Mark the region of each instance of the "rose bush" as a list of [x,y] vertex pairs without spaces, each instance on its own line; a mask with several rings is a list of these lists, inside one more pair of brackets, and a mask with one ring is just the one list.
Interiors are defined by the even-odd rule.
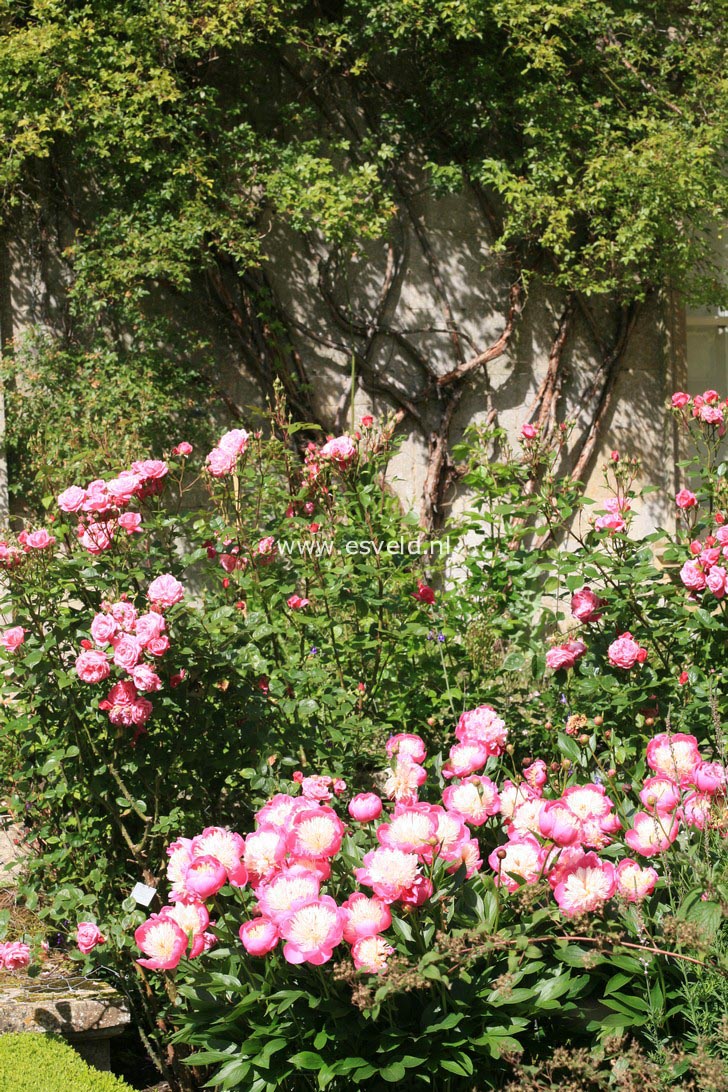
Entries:
[[[728,500],[719,451],[726,404],[706,394],[674,405],[698,450],[696,470],[687,468],[694,504],[676,503],[677,531],[634,539],[630,526],[640,502],[635,461],[613,453],[606,470],[611,494],[593,516],[579,486],[556,473],[568,427],[552,443],[538,430],[524,430],[520,458],[505,450],[504,437],[476,431],[459,454],[474,501],[471,512],[428,546],[386,488],[392,441],[388,424],[316,442],[274,405],[265,432],[231,428],[207,455],[181,440],[163,459],[141,456],[107,478],[67,485],[45,516],[0,544],[0,566],[5,588],[3,762],[10,808],[34,842],[22,894],[86,966],[102,965],[126,991],[160,1066],[176,1087],[195,1086],[213,1064],[222,1087],[280,1088],[397,1081],[464,1088],[507,1079],[502,1059],[526,1045],[533,1064],[555,1044],[624,1028],[654,1054],[679,1037],[693,1056],[718,1051],[725,1000],[725,717],[723,523]],[[164,857],[173,838],[167,899]],[[337,1020],[335,1046],[321,1023]],[[443,577],[449,546],[456,578]],[[193,1048],[191,1071],[178,1063]],[[567,1007],[570,1021],[548,1022]]]

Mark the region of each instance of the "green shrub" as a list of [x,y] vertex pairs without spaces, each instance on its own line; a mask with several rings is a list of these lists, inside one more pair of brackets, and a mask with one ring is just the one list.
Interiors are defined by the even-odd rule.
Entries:
[[38,1034],[21,1033],[0,1035],[0,1088],[20,1092],[104,1092],[131,1092],[129,1085],[112,1074],[95,1070],[84,1062],[71,1046],[59,1038]]

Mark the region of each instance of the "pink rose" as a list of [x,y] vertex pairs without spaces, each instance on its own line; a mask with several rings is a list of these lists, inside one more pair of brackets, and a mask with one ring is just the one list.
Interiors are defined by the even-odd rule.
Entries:
[[305,608],[309,603],[309,599],[300,597],[296,594],[289,596],[287,603],[288,607],[293,610],[299,610]]
[[581,640],[570,640],[564,644],[549,649],[546,654],[546,665],[553,670],[566,669],[570,669],[574,667],[577,660],[583,656],[586,651],[586,645]]
[[30,950],[29,945],[16,941],[0,943],[0,968],[7,970],[15,970],[22,969],[28,966],[30,962]]
[[24,643],[25,637],[25,631],[23,627],[19,626],[15,626],[8,629],[0,634],[0,644],[9,652],[14,652]]
[[341,469],[350,464],[355,457],[357,452],[356,446],[352,439],[347,435],[343,435],[329,440],[321,449],[320,453],[321,457],[330,459],[336,463]]
[[140,513],[126,512],[119,515],[118,520],[118,525],[129,534],[137,533],[141,533],[141,526],[142,518]]
[[107,482],[106,487],[109,496],[114,500],[117,505],[122,506],[126,505],[135,495],[141,486],[143,479],[141,475],[128,471],[123,471],[118,477]]
[[91,648],[80,653],[75,662],[75,670],[82,681],[93,684],[102,681],[110,675],[110,667],[106,653]]
[[573,616],[583,623],[597,622],[602,616],[600,608],[606,605],[606,601],[602,599],[593,592],[590,587],[586,585],[573,594],[571,602],[571,612]]
[[159,480],[168,474],[168,465],[162,460],[143,460],[132,463],[132,471],[144,480]]
[[87,954],[93,950],[98,945],[106,943],[106,939],[98,928],[94,922],[80,922],[77,928],[77,946],[82,953]]
[[684,509],[690,508],[696,506],[697,502],[697,498],[695,494],[689,490],[685,489],[681,489],[676,495],[675,500],[677,507]]
[[89,483],[86,492],[86,498],[81,507],[84,512],[105,513],[111,506],[111,499],[108,494],[105,481],[98,479]]
[[104,646],[110,644],[118,629],[118,625],[114,618],[107,614],[98,612],[95,616],[91,624],[90,630],[94,641],[97,645]]
[[626,632],[615,640],[608,648],[608,658],[611,665],[629,670],[637,663],[644,663],[647,658],[648,653],[646,648],[639,646],[630,633]]
[[160,657],[166,653],[170,646],[168,636],[164,635],[148,640],[146,644],[146,649],[149,654],[158,657]]
[[124,598],[106,608],[110,611],[113,618],[121,628],[130,633],[134,629],[137,618],[137,613],[135,607]]
[[147,598],[154,606],[163,610],[181,601],[184,596],[184,589],[181,583],[170,574],[163,574],[154,580],[147,590]]
[[685,563],[680,572],[680,577],[682,582],[686,588],[693,592],[703,590],[706,586],[706,576],[700,563],[691,559]]
[[115,522],[99,522],[90,524],[86,529],[82,524],[78,524],[77,531],[80,544],[91,554],[97,555],[111,547],[115,526]]
[[164,617],[156,611],[151,611],[137,617],[134,629],[135,635],[143,646],[148,645],[149,641],[159,638],[164,632],[166,627]]
[[67,513],[75,513],[80,509],[87,498],[86,490],[76,486],[72,486],[58,495],[57,500],[58,507],[63,511]]
[[139,640],[134,636],[126,634],[120,637],[116,642],[114,646],[113,659],[115,665],[129,672],[138,664],[142,656],[142,646]]
[[50,535],[46,529],[42,529],[29,533],[26,538],[26,544],[28,548],[35,549],[43,549],[53,545],[56,541],[55,537]]
[[188,441],[184,441],[176,445],[172,450],[172,454],[176,456],[189,456],[193,451],[193,447]]
[[672,395],[671,403],[673,408],[682,408],[689,404],[690,400],[691,400],[689,394],[682,392],[677,392]]
[[162,684],[161,680],[154,670],[148,665],[143,663],[135,666],[131,669],[131,676],[138,690],[145,692],[155,692],[161,689]]
[[225,433],[218,442],[218,448],[227,453],[236,457],[244,453],[247,447],[249,439],[249,435],[247,431],[243,429],[234,429]]
[[706,584],[709,589],[717,598],[721,599],[726,594],[726,590],[728,579],[728,573],[725,568],[714,564],[710,569],[706,577]]

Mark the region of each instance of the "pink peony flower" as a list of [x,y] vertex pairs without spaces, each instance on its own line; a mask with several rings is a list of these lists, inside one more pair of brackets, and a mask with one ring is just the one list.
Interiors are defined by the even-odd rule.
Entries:
[[447,779],[454,777],[466,777],[484,767],[489,757],[488,751],[484,745],[478,742],[464,742],[455,744],[450,748],[448,760],[442,765],[442,776]]
[[539,815],[539,831],[543,837],[562,847],[573,845],[581,841],[581,822],[564,801],[560,800],[552,800],[545,803]]
[[191,862],[184,871],[183,879],[184,887],[191,897],[199,899],[203,901],[215,894],[227,883],[227,873],[223,865],[214,857],[206,855],[193,858]]
[[385,745],[387,755],[391,757],[396,754],[409,756],[414,763],[424,763],[426,756],[426,747],[424,742],[419,735],[408,733],[399,733],[388,738]]
[[659,733],[648,742],[646,750],[647,765],[660,776],[670,779],[683,787],[692,783],[695,770],[703,761],[699,752],[697,738],[683,733]]
[[383,806],[380,797],[373,793],[361,793],[352,798],[348,806],[348,811],[352,818],[359,822],[369,822],[376,819],[382,814]]
[[416,804],[410,805],[398,804],[389,823],[383,823],[377,829],[377,838],[381,846],[400,850],[406,853],[413,853],[428,861],[432,860],[434,847],[438,844],[438,825],[437,816],[429,804]]
[[594,911],[615,893],[617,883],[615,870],[612,864],[597,857],[596,853],[587,853],[574,862],[554,889],[554,896],[559,906],[567,916]]
[[311,807],[297,812],[293,817],[287,843],[287,847],[292,856],[310,858],[333,857],[338,853],[346,829],[342,821],[332,809],[324,805],[317,807]]
[[632,637],[631,633],[627,632],[616,639],[607,649],[610,665],[627,670],[632,668],[637,663],[643,664],[646,660],[648,654],[646,648],[640,646]]
[[655,869],[650,867],[641,867],[637,862],[630,858],[623,858],[616,867],[617,893],[630,902],[640,902],[654,891],[659,876]]
[[246,837],[243,861],[248,873],[250,883],[254,887],[261,883],[270,881],[279,870],[286,855],[287,849],[285,834],[273,828],[262,828],[253,832]]
[[280,935],[277,928],[273,922],[264,917],[259,917],[245,922],[240,926],[239,933],[240,940],[248,954],[259,957],[263,956],[275,948],[279,941]]
[[396,950],[380,936],[367,936],[353,943],[351,951],[355,968],[370,974],[381,974],[387,970],[387,960]]
[[363,866],[355,869],[357,882],[371,887],[376,895],[386,903],[403,900],[413,892],[422,876],[419,870],[419,861],[417,855],[392,848],[380,847],[368,852],[363,859]]
[[81,652],[75,662],[75,670],[81,680],[92,684],[102,681],[110,675],[110,667],[106,653],[98,650],[89,649]]
[[367,936],[373,936],[386,930],[391,924],[392,918],[389,906],[383,901],[376,897],[370,897],[361,892],[354,892],[341,906],[346,915],[343,934],[344,938],[349,944],[353,944],[358,940]]
[[26,630],[21,626],[14,626],[0,633],[0,644],[9,652],[14,652],[24,643]]
[[89,953],[97,946],[106,943],[106,939],[94,922],[80,922],[77,927],[77,945],[80,951],[85,954]]
[[459,814],[471,825],[480,826],[490,817],[498,813],[500,809],[500,800],[496,785],[487,776],[471,776],[455,784],[447,786],[443,792],[443,802],[446,808]]
[[176,922],[160,915],[152,914],[150,918],[135,930],[135,942],[148,958],[136,960],[141,965],[152,970],[169,970],[176,967],[185,953],[188,943],[187,936]]
[[587,584],[573,594],[571,602],[571,615],[584,623],[597,622],[602,616],[601,609],[607,602],[595,594]]
[[515,892],[523,881],[528,884],[535,883],[541,875],[547,854],[533,835],[526,835],[510,839],[506,844],[499,847],[490,854],[488,862],[495,875],[495,881],[497,885],[506,887],[510,892]]
[[678,823],[676,818],[665,815],[650,815],[645,812],[637,812],[633,818],[633,828],[625,832],[625,841],[632,850],[647,858],[666,851],[678,835]]
[[182,600],[184,596],[184,589],[181,583],[170,574],[163,574],[155,579],[150,585],[147,591],[147,598],[154,608],[161,610],[171,607]]
[[645,779],[639,797],[644,806],[650,811],[656,812],[660,815],[674,811],[680,802],[681,794],[679,786],[670,778],[657,776]]
[[280,932],[285,941],[283,952],[284,957],[289,963],[296,964],[308,962],[314,965],[320,965],[330,960],[334,948],[343,940],[343,930],[346,919],[345,913],[329,895],[311,900],[285,917],[280,926]]
[[259,885],[256,890],[259,911],[276,925],[285,916],[313,899],[318,898],[322,881],[314,871],[298,865],[292,865],[274,876],[269,883]]
[[681,810],[684,823],[699,830],[704,830],[709,817],[711,807],[712,799],[710,795],[699,793],[693,793],[685,797]]
[[725,767],[720,762],[702,762],[695,767],[693,777],[694,783],[699,792],[711,795],[725,792],[728,781],[728,774]]
[[178,902],[173,905],[163,907],[158,916],[174,921],[183,931],[188,939],[188,954],[190,958],[197,958],[206,948],[205,930],[209,922],[209,914],[206,908],[199,902]]
[[418,788],[427,780],[427,774],[425,768],[416,762],[407,754],[397,755],[395,767],[388,772],[385,784],[385,792],[388,798],[404,803],[413,803],[417,801],[418,795]]
[[498,756],[502,754],[507,743],[508,733],[505,723],[490,705],[481,705],[474,709],[463,712],[460,717],[455,732],[456,739],[462,742],[482,744],[489,756]]
[[548,779],[548,770],[544,759],[537,759],[523,769],[523,776],[530,786],[536,791],[542,789]]

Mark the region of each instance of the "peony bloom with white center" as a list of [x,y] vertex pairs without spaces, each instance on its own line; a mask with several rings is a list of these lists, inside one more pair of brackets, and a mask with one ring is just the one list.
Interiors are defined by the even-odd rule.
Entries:
[[681,792],[679,787],[671,778],[657,776],[645,779],[639,797],[644,806],[649,810],[662,814],[673,812],[681,800]]
[[472,826],[481,826],[489,817],[498,813],[500,809],[500,798],[496,785],[488,777],[473,775],[456,784],[450,785],[443,791],[443,802],[447,810],[458,812]]
[[200,856],[194,858],[184,871],[183,880],[184,888],[190,898],[204,900],[215,894],[223,887],[227,880],[227,874],[223,865],[215,858],[211,856]]
[[545,806],[546,802],[539,797],[525,801],[517,806],[514,810],[512,818],[506,829],[509,837],[530,834],[540,835],[541,831],[539,823],[541,814]]
[[582,823],[562,800],[553,800],[545,803],[539,815],[539,834],[562,847],[572,845],[580,840],[582,831]]
[[625,832],[625,840],[630,849],[646,857],[654,856],[667,850],[677,837],[678,829],[677,819],[668,815],[650,815],[644,812],[637,812],[633,818],[633,828]]
[[437,816],[432,813],[430,805],[416,804],[414,805],[398,805],[390,822],[382,824],[377,828],[377,838],[381,846],[401,850],[406,853],[414,853],[420,856],[432,858],[433,847],[437,844]]
[[424,763],[426,756],[426,749],[425,744],[421,737],[415,734],[407,733],[399,733],[388,738],[385,747],[387,755],[391,757],[396,754],[409,755],[412,760],[417,763]]
[[572,786],[564,791],[562,800],[577,817],[582,820],[604,817],[613,807],[613,803],[602,786],[592,783]]
[[311,900],[291,913],[282,920],[279,928],[281,935],[286,942],[283,948],[284,959],[293,964],[308,962],[318,966],[330,960],[334,948],[342,941],[346,917],[345,913],[329,895]]
[[387,970],[387,960],[394,952],[394,948],[390,945],[380,936],[367,936],[355,942],[352,946],[352,958],[356,969],[371,974],[381,974]]
[[488,859],[489,865],[496,874],[495,881],[499,886],[504,886],[513,893],[524,882],[528,884],[535,883],[541,874],[545,859],[545,852],[532,834],[512,839],[492,852]]
[[680,733],[659,733],[648,742],[646,750],[647,765],[659,775],[671,779],[683,787],[692,783],[695,770],[702,762],[696,737]]
[[616,869],[617,889],[618,894],[628,901],[637,902],[642,900],[654,891],[659,875],[653,867],[641,867],[637,862],[630,858],[625,858],[619,862]]
[[454,744],[450,749],[448,760],[444,764],[442,768],[442,776],[447,779],[465,777],[484,767],[489,757],[489,753],[484,743],[466,741],[461,743]]
[[364,937],[373,936],[386,930],[391,924],[391,913],[387,904],[377,897],[370,897],[362,892],[355,892],[341,905],[346,915],[343,935],[345,940],[351,944]]
[[320,890],[320,880],[313,871],[294,867],[274,877],[268,884],[262,885],[256,891],[260,912],[267,918],[276,923],[283,917],[319,896]]
[[308,801],[299,797],[295,798],[287,794],[275,794],[256,814],[255,818],[259,828],[274,828],[280,831],[285,831],[289,829],[292,816],[298,811],[304,810],[310,807]]
[[278,943],[280,935],[275,924],[264,917],[260,917],[245,922],[240,926],[239,935],[241,941],[248,954],[260,957],[272,950]]
[[425,782],[427,775],[425,768],[412,760],[407,754],[399,755],[393,769],[389,771],[385,784],[385,793],[388,798],[407,804],[416,803],[418,796],[418,788]]
[[683,819],[686,825],[693,827],[699,830],[704,830],[710,814],[712,799],[710,795],[695,792],[689,795],[684,799],[682,809]]
[[463,845],[470,839],[470,833],[466,827],[464,818],[459,814],[437,807],[437,829],[436,836],[438,845],[437,854],[444,860],[458,859],[461,854]]
[[694,784],[699,791],[711,795],[725,791],[728,783],[728,776],[725,766],[718,762],[702,762],[694,770]]
[[482,859],[480,855],[480,847],[477,839],[471,838],[459,844],[457,856],[452,858],[454,862],[447,870],[450,873],[456,872],[464,863],[466,869],[465,878],[470,879],[475,872],[480,870],[482,866]]
[[381,847],[370,851],[363,857],[363,866],[355,869],[356,881],[372,888],[375,894],[388,903],[403,899],[421,877],[418,856],[397,849]]
[[294,816],[287,842],[287,847],[292,856],[310,858],[332,857],[339,851],[345,830],[345,825],[333,810],[325,805],[300,811]]
[[173,905],[163,907],[159,916],[173,921],[184,931],[188,938],[190,958],[195,958],[205,950],[204,934],[209,922],[209,914],[205,906],[198,902],[177,902]]
[[471,710],[465,711],[460,717],[455,731],[455,735],[459,742],[477,743],[485,747],[487,754],[497,756],[502,754],[507,742],[508,733],[505,723],[490,705],[483,705]]
[[274,829],[267,829],[263,828],[248,835],[245,842],[243,861],[247,871],[251,885],[255,887],[262,882],[268,882],[279,869],[286,854],[286,840],[283,834]]
[[241,859],[245,849],[245,842],[241,835],[224,828],[216,827],[208,827],[199,835],[192,840],[192,852],[194,857],[203,856],[211,856],[218,860],[225,869],[229,881],[235,886],[243,886],[247,881],[247,874]]
[[135,942],[148,958],[136,960],[140,965],[153,970],[169,970],[176,967],[187,949],[188,939],[186,934],[174,920],[154,914],[135,931]]
[[569,916],[593,911],[597,909],[615,893],[617,881],[614,866],[610,863],[602,860],[594,853],[583,854],[566,873],[561,881],[554,889],[554,896],[563,913]]

